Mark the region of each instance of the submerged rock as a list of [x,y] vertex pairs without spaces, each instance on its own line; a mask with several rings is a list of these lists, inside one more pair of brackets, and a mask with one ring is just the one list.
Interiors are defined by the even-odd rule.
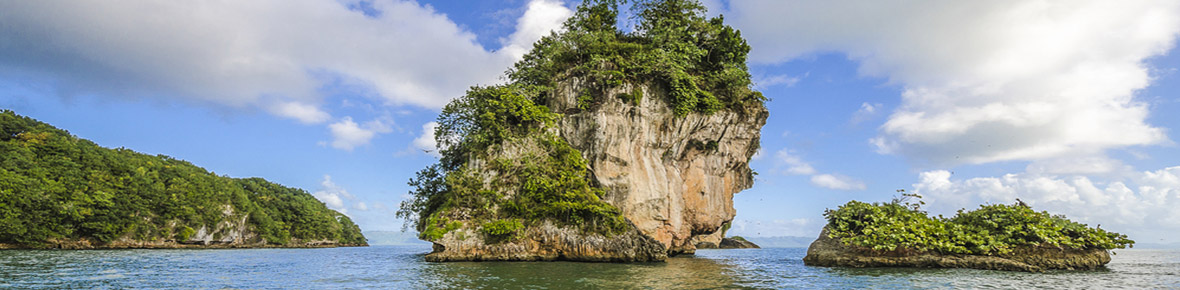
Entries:
[[1007,254],[995,256],[951,254],[942,254],[929,252],[895,251],[883,252],[861,247],[846,245],[840,241],[829,237],[827,228],[824,228],[818,238],[810,246],[803,260],[805,265],[833,267],[905,267],[928,268],[966,268],[992,270],[1039,272],[1046,270],[1090,270],[1102,267],[1112,259],[1106,249],[1064,249],[1045,247],[1030,247],[1018,248]]

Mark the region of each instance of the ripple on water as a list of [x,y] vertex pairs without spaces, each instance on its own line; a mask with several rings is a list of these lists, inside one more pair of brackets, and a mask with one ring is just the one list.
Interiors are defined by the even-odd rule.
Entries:
[[76,251],[46,250],[0,250],[0,288],[54,289],[59,288],[160,288],[213,289],[229,288],[458,289],[696,289],[721,288],[790,289],[858,288],[863,289],[951,289],[964,288],[987,289],[1036,288],[1061,289],[1092,288],[1180,288],[1180,250],[1120,250],[1106,269],[1094,271],[1052,271],[1044,274],[960,269],[927,269],[881,268],[858,269],[811,267],[802,264],[805,249],[700,250],[695,256],[670,258],[666,263],[619,264],[559,262],[479,262],[425,263],[422,255],[430,250],[428,246],[379,246],[363,248],[301,249],[143,250],[98,250]]

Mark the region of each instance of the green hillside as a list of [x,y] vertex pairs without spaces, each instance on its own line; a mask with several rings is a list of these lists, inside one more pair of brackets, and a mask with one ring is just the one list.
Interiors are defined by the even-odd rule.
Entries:
[[162,155],[152,156],[122,148],[114,149],[105,148],[47,124],[4,110],[0,113],[0,243],[30,247],[44,247],[55,241],[89,240],[101,245],[117,241],[186,241],[203,226],[213,230],[218,225],[246,222],[246,228],[257,234],[254,243],[266,245],[294,245],[304,241],[335,241],[340,244],[360,245],[366,242],[359,229],[348,217],[328,208],[304,190],[279,185],[260,178],[239,179],[219,176],[185,161]]

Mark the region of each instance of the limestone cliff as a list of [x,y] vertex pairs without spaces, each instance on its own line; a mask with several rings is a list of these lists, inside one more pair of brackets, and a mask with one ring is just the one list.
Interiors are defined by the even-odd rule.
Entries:
[[[696,244],[702,242],[721,243],[721,228],[735,216],[732,199],[735,193],[750,187],[753,181],[748,162],[759,146],[759,130],[766,122],[767,112],[761,108],[752,112],[725,110],[711,114],[693,113],[678,117],[670,110],[663,92],[652,86],[623,85],[608,91],[591,106],[579,108],[574,92],[580,91],[580,83],[575,80],[561,85],[547,105],[556,112],[565,112],[550,131],[557,131],[558,135],[585,158],[592,183],[603,189],[602,200],[618,208],[628,222],[626,234],[615,235],[592,233],[546,223],[542,226],[530,226],[506,241],[489,242],[476,217],[485,215],[480,208],[442,211],[436,218],[455,225],[434,240],[436,250],[426,258],[433,261],[474,260],[548,260],[615,261],[657,261],[668,255],[693,252]],[[464,171],[476,173],[483,189],[496,192],[499,200],[512,199],[519,195],[519,160],[538,160],[548,151],[536,137],[523,137],[492,146],[482,157],[469,160]],[[625,101],[620,94],[643,94],[639,101]],[[505,206],[491,203],[479,207],[497,210]]]
[[725,24],[721,17],[710,18],[699,1],[647,1],[633,4],[637,22],[630,33],[616,27],[619,11],[619,1],[586,0],[564,24],[562,30],[543,38],[507,72],[508,84],[471,88],[466,94],[450,102],[439,115],[435,138],[440,147],[440,162],[421,171],[409,184],[414,187],[398,214],[414,225],[424,239],[437,244],[427,260],[521,260],[658,261],[669,255],[694,252],[696,243],[721,243],[722,229],[734,218],[733,195],[753,185],[753,173],[747,163],[759,148],[759,131],[766,121],[765,96],[754,90],[745,61],[750,48],[737,30]]
[[[694,252],[696,242],[720,243],[720,235],[715,235],[724,224],[731,222],[736,213],[733,207],[733,195],[753,185],[753,173],[747,163],[760,147],[760,131],[769,114],[760,106],[751,112],[724,110],[712,114],[694,113],[677,117],[666,102],[666,93],[653,86],[628,84],[606,92],[606,96],[589,110],[578,110],[577,95],[585,85],[575,80],[563,83],[550,106],[559,112],[569,112],[559,123],[561,135],[589,161],[594,180],[606,190],[604,200],[620,208],[625,216],[643,233],[654,238],[668,248],[670,254]],[[637,103],[626,98],[619,98],[623,94],[640,95]]]
[[1023,247],[1006,254],[996,256],[976,255],[942,254],[930,252],[911,252],[903,251],[881,252],[866,248],[847,245],[836,239],[830,238],[826,227],[815,242],[811,244],[803,261],[810,266],[847,267],[907,267],[930,268],[967,268],[991,270],[1038,272],[1046,270],[1089,270],[1099,268],[1110,262],[1111,258],[1107,249],[1065,249],[1046,247]]

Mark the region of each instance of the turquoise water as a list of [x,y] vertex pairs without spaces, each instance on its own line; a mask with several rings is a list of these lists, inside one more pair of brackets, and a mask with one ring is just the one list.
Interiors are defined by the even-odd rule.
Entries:
[[0,288],[50,288],[121,289],[125,288],[244,289],[564,289],[670,289],[751,288],[784,289],[861,288],[1056,288],[1067,289],[1090,288],[1100,289],[1117,288],[1180,288],[1180,250],[1120,250],[1105,270],[1079,272],[1052,272],[1041,274],[959,269],[847,269],[804,266],[801,261],[806,249],[792,248],[728,250],[702,250],[694,257],[671,258],[666,263],[626,264],[553,262],[512,263],[506,262],[426,263],[422,256],[431,249],[427,246],[399,247],[392,245],[361,248],[293,249],[167,250],[8,250],[0,251]]

